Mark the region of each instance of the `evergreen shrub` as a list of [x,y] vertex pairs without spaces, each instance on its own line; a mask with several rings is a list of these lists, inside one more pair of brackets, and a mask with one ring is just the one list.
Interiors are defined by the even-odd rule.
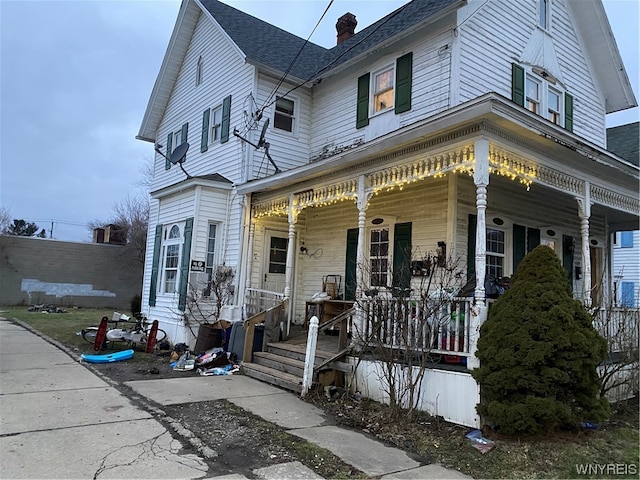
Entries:
[[523,259],[512,279],[510,289],[491,306],[487,319],[481,327],[477,351],[480,367],[471,372],[481,388],[481,402],[476,408],[482,418],[503,433],[536,435],[563,429],[575,428],[581,422],[597,422],[607,418],[610,409],[605,398],[599,398],[600,382],[596,370],[597,364],[604,359],[607,351],[607,343],[593,327],[589,313],[581,302],[573,298],[570,284],[558,257],[548,246],[538,246]]

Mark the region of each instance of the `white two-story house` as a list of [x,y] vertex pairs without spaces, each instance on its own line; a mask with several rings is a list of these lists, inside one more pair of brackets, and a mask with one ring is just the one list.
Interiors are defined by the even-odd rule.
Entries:
[[[175,342],[189,341],[183,318],[191,287],[203,293],[200,282],[222,265],[234,273],[234,297],[226,314],[230,320],[241,319],[248,297],[255,292],[273,292],[288,300],[288,324],[306,321],[306,301],[332,278],[335,298],[358,302],[371,289],[393,298],[398,291],[411,292],[421,279],[397,273],[435,251],[460,260],[466,274],[459,284],[475,281],[474,299],[468,301],[464,339],[455,343],[455,354],[465,358],[467,369],[478,365],[474,355],[479,325],[486,316],[485,278],[511,276],[526,253],[541,243],[552,247],[561,259],[576,296],[592,306],[612,294],[611,234],[637,228],[639,167],[606,150],[605,114],[636,106],[636,101],[600,0],[415,0],[356,33],[356,12],[337,18],[337,45],[327,50],[215,0],[184,0],[137,137],[157,147],[142,305],[149,318],[158,318]],[[434,374],[424,406],[457,423],[477,425],[478,386],[465,369]],[[353,328],[365,329],[366,317],[356,311]],[[446,342],[437,344],[444,354],[454,346]],[[450,401],[444,392],[466,392]]]

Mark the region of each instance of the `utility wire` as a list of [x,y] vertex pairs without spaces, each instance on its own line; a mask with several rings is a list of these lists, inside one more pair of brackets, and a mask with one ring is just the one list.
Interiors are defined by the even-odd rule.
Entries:
[[[363,42],[374,34],[380,28],[406,8],[408,3],[390,14],[370,32],[364,37],[337,56],[326,65],[318,70],[304,81],[287,91],[281,98],[284,98],[291,93],[315,78],[322,73],[330,68],[341,58],[358,46]],[[261,110],[270,106],[275,102],[273,100],[269,103],[264,105]]]
[[308,43],[323,19],[332,5],[335,0],[330,0],[329,3],[318,21],[312,31],[306,39],[304,43],[298,51],[295,57],[293,58],[288,67],[270,94],[265,101],[265,105],[258,110],[260,116],[264,108],[273,104],[272,98],[276,95],[277,91],[280,87],[290,72],[293,66],[301,54],[303,50]]

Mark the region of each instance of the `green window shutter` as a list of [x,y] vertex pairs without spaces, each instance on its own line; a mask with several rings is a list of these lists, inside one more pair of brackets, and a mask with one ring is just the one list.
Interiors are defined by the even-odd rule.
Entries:
[[562,235],[562,259],[563,265],[567,273],[567,277],[569,281],[571,286],[573,286],[573,282],[572,273],[574,257],[574,242],[573,237],[566,235]]
[[394,230],[393,271],[392,285],[399,296],[408,296],[410,287],[411,277],[411,250],[412,222],[396,224]]
[[165,170],[169,170],[171,166],[171,161],[170,163],[169,159],[173,150],[172,146],[173,140],[173,132],[169,133],[167,137],[165,165]]
[[399,58],[396,63],[396,80],[395,103],[395,112],[396,114],[405,112],[411,110],[412,77],[412,52],[411,52]]
[[475,257],[476,239],[477,219],[477,215],[470,214],[468,220],[468,241],[467,264],[467,280],[470,280],[475,277]]
[[532,251],[535,248],[540,245],[540,230],[533,228],[527,228],[527,253]]
[[356,277],[357,254],[357,248],[359,232],[357,228],[347,230],[346,253],[345,280],[345,300],[355,300],[356,296],[357,276]]
[[223,99],[222,115],[221,130],[221,134],[220,143],[226,143],[229,139],[230,122],[231,104],[231,94]]
[[201,147],[200,149],[201,153],[207,152],[208,148],[208,137],[209,127],[210,113],[210,109],[206,109],[203,113],[202,124],[201,143]]
[[162,231],[163,227],[162,224],[158,224],[156,228],[154,240],[153,255],[151,275],[149,298],[149,306],[155,306],[156,304],[157,283],[158,277],[161,247],[162,239]]
[[182,143],[187,142],[188,134],[188,123],[184,123],[182,127]]
[[569,132],[573,132],[573,96],[565,92],[565,129],[569,131]]
[[369,105],[370,73],[368,73],[358,78],[357,105],[357,111],[356,128],[361,128],[369,124],[369,116],[368,118]]
[[189,273],[190,257],[192,237],[194,217],[186,218],[184,233],[184,240],[181,265],[180,270],[180,278],[178,310],[185,311],[186,307],[186,301],[189,278],[188,279]]
[[513,224],[513,272],[517,271],[517,267],[524,257],[526,252],[526,229],[524,226]]
[[524,106],[525,102],[525,78],[524,69],[520,66],[514,63],[512,65],[512,101],[520,106]]

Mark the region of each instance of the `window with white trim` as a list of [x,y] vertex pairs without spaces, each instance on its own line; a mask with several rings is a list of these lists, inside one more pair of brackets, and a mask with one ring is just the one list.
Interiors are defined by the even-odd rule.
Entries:
[[531,73],[527,72],[525,83],[526,94],[525,107],[532,112],[545,117],[552,122],[560,126],[564,126],[564,92],[558,88],[557,84],[546,78],[552,78],[543,71],[541,76],[534,72]]
[[382,112],[390,109],[394,107],[395,73],[395,67],[392,65],[380,71],[373,74],[372,79],[372,114]]
[[539,0],[538,5],[538,24],[542,29],[549,30],[550,28],[550,16],[551,0]]
[[505,232],[501,230],[487,228],[486,235],[486,273],[488,277],[501,278],[504,276],[505,264]]
[[173,135],[172,150],[174,150],[186,140],[183,140],[182,135],[183,130],[181,129],[174,132]]
[[181,247],[183,242],[181,229],[177,224],[166,227],[163,233],[162,262],[162,270],[161,293],[170,294],[176,293],[177,291],[181,253]]
[[206,287],[203,292],[204,297],[211,297],[211,282],[215,273],[216,263],[216,244],[218,229],[217,224],[209,223],[206,253],[205,270],[208,282]]
[[289,98],[280,97],[276,97],[276,100],[274,114],[274,128],[275,128],[289,132],[294,132],[295,106],[295,101]]
[[370,271],[370,286],[385,287],[388,285],[390,235],[389,226],[379,228],[371,228],[369,238],[370,242],[369,249]]
[[210,128],[209,143],[211,144],[220,141],[222,129],[222,120],[223,114],[222,106],[220,106],[211,109],[210,116]]
[[541,82],[537,80],[530,75],[526,75],[526,108],[532,112],[539,114],[540,110],[540,98]]

